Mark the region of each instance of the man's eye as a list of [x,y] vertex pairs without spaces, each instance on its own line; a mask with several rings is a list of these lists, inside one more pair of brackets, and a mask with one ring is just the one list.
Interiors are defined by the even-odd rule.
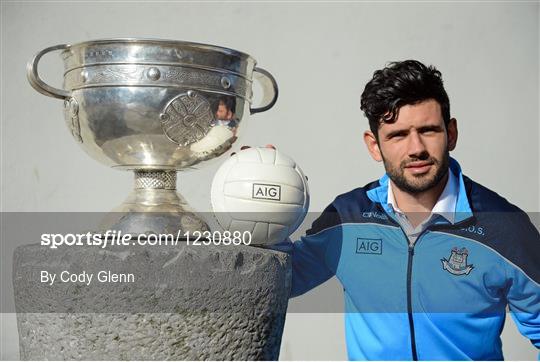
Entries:
[[405,134],[403,133],[398,133],[390,135],[389,139],[390,137],[390,139],[401,138],[405,136]]
[[436,132],[440,130],[436,128],[427,128],[420,131],[424,134],[431,134]]

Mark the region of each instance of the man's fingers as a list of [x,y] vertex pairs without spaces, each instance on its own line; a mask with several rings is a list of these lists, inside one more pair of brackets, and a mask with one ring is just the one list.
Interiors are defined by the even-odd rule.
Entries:
[[[270,144],[266,144],[265,146],[266,148],[270,148],[276,150],[276,147],[274,145]],[[245,145],[240,147],[240,150],[243,150],[251,148],[251,146],[250,146]],[[232,156],[236,154],[236,152],[232,152],[230,156]]]

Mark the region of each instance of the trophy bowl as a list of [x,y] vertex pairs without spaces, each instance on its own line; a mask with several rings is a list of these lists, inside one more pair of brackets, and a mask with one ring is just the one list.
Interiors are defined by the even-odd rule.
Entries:
[[[103,226],[133,233],[207,229],[206,222],[196,214],[176,191],[176,172],[188,168],[196,167],[225,153],[238,140],[245,111],[251,114],[266,111],[274,105],[278,96],[278,86],[270,73],[256,66],[256,61],[248,54],[223,47],[182,41],[130,38],[114,38],[51,46],[39,52],[27,63],[27,77],[33,88],[45,95],[64,100],[64,115],[69,131],[87,154],[98,161],[114,168],[135,171],[135,188],[124,203],[115,209]],[[64,63],[64,89],[58,89],[45,83],[39,76],[38,65],[42,56],[53,51],[59,51]],[[253,80],[260,82],[263,90],[262,104],[256,108],[251,106]]]

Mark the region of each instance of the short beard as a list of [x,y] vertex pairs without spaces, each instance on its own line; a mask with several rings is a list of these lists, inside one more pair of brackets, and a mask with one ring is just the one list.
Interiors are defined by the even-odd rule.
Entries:
[[[417,158],[401,162],[400,166],[397,168],[393,168],[386,160],[383,155],[383,160],[386,171],[389,177],[398,188],[410,194],[417,194],[422,193],[436,186],[445,177],[448,172],[449,166],[449,153],[447,150],[443,156],[442,160],[440,161],[433,158],[426,153]],[[427,161],[434,164],[432,165],[437,168],[436,174],[430,179],[421,184],[415,184],[408,182],[404,173],[404,169],[407,164],[416,161]]]

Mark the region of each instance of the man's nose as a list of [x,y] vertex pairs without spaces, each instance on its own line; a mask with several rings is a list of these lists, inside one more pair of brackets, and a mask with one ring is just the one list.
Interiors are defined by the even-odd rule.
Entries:
[[420,135],[416,132],[410,132],[408,139],[409,137],[408,152],[410,157],[414,157],[412,156],[418,157],[421,155],[426,153],[426,148]]

